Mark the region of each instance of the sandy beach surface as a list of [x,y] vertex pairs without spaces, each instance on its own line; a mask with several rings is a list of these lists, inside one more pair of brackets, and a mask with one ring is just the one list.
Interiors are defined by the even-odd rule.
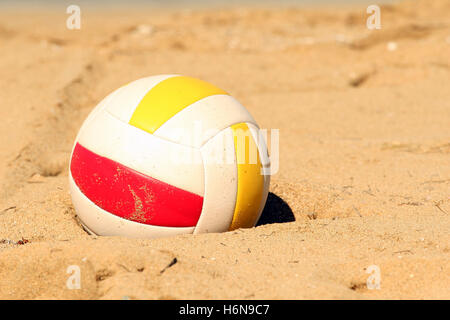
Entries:
[[[161,9],[82,10],[82,30],[67,30],[65,7],[31,13],[21,9],[2,10],[0,14],[0,225],[0,299],[213,299],[450,299],[450,2],[422,0],[381,6],[381,30],[366,29],[366,6],[296,8]],[[172,73],[202,78],[230,92],[248,108],[263,129],[280,129],[280,170],[272,179],[268,202],[259,227],[218,234],[187,235],[153,240],[89,236],[79,225],[68,192],[68,163],[74,138],[84,118],[104,96],[124,84],[144,76]],[[81,289],[71,290],[66,286],[69,266],[81,268]],[[377,268],[380,281],[379,290],[367,286],[367,280]]]

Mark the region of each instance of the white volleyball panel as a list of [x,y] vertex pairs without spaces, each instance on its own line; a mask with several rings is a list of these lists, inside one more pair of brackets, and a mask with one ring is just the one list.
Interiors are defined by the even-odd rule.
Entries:
[[[103,111],[114,98],[122,88],[120,88],[115,91],[111,93],[98,103],[98,104],[89,114],[83,122],[74,142],[78,141],[80,135],[84,127],[88,126],[88,125],[92,120],[96,118],[97,114]],[[75,147],[76,143],[75,142],[73,146],[72,148],[71,157],[72,157],[73,150]]]
[[255,123],[255,121],[248,111],[234,98],[228,95],[212,95],[199,100],[177,113],[154,132],[155,135],[168,140],[185,145],[195,147],[201,147],[204,143],[224,129],[236,123],[246,122]]
[[78,141],[82,146],[99,155],[111,159],[139,172],[166,183],[201,196],[204,196],[204,182],[202,157],[199,149],[179,145],[157,137],[119,120],[105,110],[96,114],[95,118],[84,126],[80,132]]
[[267,168],[270,167],[270,160],[268,152],[267,143],[266,141],[267,137],[265,137],[263,133],[258,126],[257,126],[252,123],[246,123],[249,128],[250,131],[259,151],[259,153],[262,165]]
[[71,175],[69,173],[69,182],[72,199],[73,204],[80,219],[87,229],[95,234],[109,236],[123,236],[135,238],[156,238],[173,236],[181,234],[186,234],[194,232],[194,227],[167,227],[153,226],[135,222],[118,217],[100,208],[83,194],[75,183]]
[[201,149],[205,168],[204,172],[205,176],[205,193],[202,211],[194,233],[219,232],[223,232],[228,230],[233,217],[235,207],[237,192],[237,167],[232,128],[226,128],[206,143]]
[[126,85],[119,89],[120,91],[108,105],[107,110],[117,118],[126,123],[129,122],[136,108],[147,93],[155,86],[162,81],[175,76],[176,75],[159,75],[157,76],[147,77],[132,82]]

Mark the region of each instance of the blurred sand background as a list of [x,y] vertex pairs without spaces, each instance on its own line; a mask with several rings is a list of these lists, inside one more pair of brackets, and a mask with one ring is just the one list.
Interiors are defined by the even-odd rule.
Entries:
[[[51,10],[2,9],[0,15],[0,269],[0,298],[39,299],[53,298],[76,299],[228,299],[322,299],[399,299],[450,299],[450,0],[424,0],[381,5],[381,30],[366,29],[367,5],[291,7],[179,8],[100,10],[82,9],[82,30],[66,30],[66,6],[55,5]],[[136,78],[163,73],[177,73],[201,78],[229,91],[249,109],[262,128],[280,129],[280,170],[272,179],[270,200],[262,222],[296,220],[219,234],[189,235],[154,240],[137,240],[89,236],[78,224],[68,191],[68,162],[73,141],[83,119],[106,94]],[[381,289],[369,290],[366,285],[368,266],[378,265],[381,272]],[[81,290],[69,290],[66,286],[70,264],[81,268]]]

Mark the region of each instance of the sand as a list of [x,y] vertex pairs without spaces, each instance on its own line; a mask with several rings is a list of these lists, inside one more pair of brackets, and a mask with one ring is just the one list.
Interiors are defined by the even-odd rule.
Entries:
[[[366,7],[246,8],[179,10],[152,9],[112,11],[82,10],[82,30],[67,30],[65,8],[28,13],[25,9],[0,12],[0,119],[0,299],[257,299],[450,299],[450,2],[424,0],[382,6],[382,30],[366,29]],[[259,227],[218,234],[187,235],[153,240],[89,236],[79,225],[68,192],[68,163],[73,140],[84,118],[106,94],[134,79],[164,73],[176,73],[202,78],[230,92],[248,108],[263,128],[280,130],[280,169],[272,179],[268,203]],[[67,268],[74,265],[81,269],[81,289],[69,289]],[[374,289],[366,284],[374,264],[380,269],[380,288]]]

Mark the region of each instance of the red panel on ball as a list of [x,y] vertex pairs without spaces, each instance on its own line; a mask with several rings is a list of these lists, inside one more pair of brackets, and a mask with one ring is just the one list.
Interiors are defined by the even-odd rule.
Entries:
[[70,168],[73,179],[84,195],[101,208],[113,214],[126,219],[149,225],[171,227],[191,227],[196,225],[201,213],[203,202],[203,197],[178,188],[138,172],[110,159],[96,154],[77,143],[72,156]]

